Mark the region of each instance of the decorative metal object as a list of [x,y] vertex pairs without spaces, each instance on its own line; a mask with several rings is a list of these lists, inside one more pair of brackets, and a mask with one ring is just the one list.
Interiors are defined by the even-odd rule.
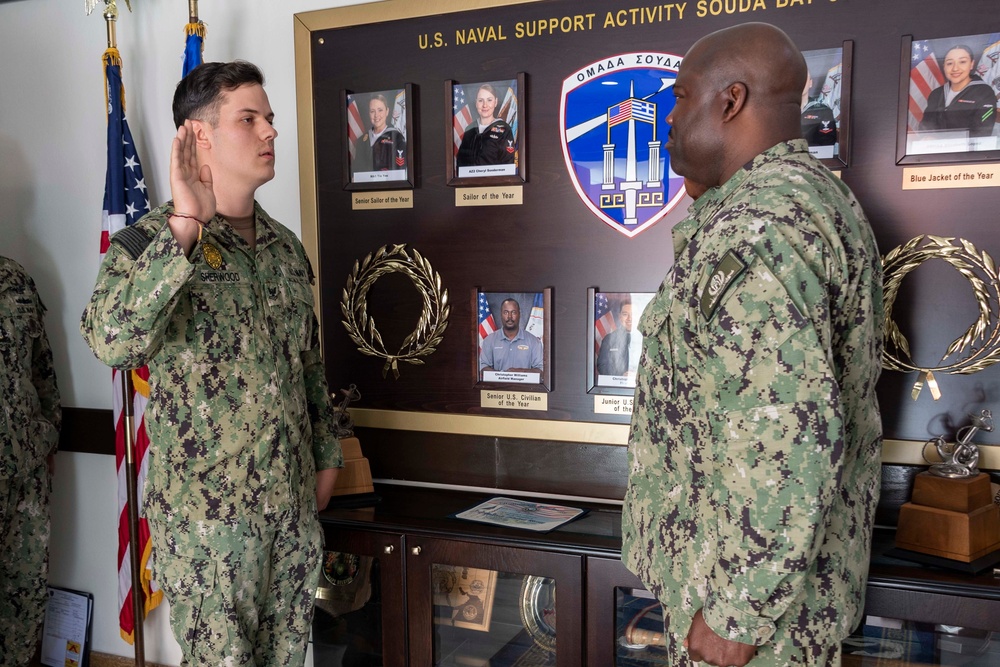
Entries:
[[360,400],[361,395],[355,384],[352,384],[346,389],[339,390],[344,397],[343,401],[334,408],[334,423],[335,435],[341,439],[352,437],[354,436],[353,427],[354,426],[353,419],[347,411],[347,408],[350,402]]
[[554,652],[556,648],[556,585],[554,580],[550,578],[532,575],[527,575],[523,580],[520,596],[520,615],[522,624],[537,646],[547,651]]
[[[434,352],[441,341],[448,324],[450,309],[447,290],[442,288],[441,276],[433,270],[429,261],[416,250],[412,250],[412,258],[405,250],[405,244],[385,245],[376,252],[368,254],[360,263],[356,261],[343,292],[341,303],[343,322],[348,334],[362,354],[385,358],[386,362],[382,372],[383,378],[391,368],[394,378],[399,378],[398,361],[417,365],[425,364],[422,358]],[[381,277],[391,273],[401,273],[410,279],[420,293],[423,309],[415,329],[403,341],[398,351],[392,354],[388,351],[372,317],[367,313],[367,295],[373,284]]]
[[960,429],[957,434],[956,443],[952,445],[947,443],[942,435],[927,441],[924,445],[934,444],[939,455],[943,462],[931,465],[929,472],[937,476],[951,478],[964,478],[976,476],[981,472],[977,466],[979,458],[979,449],[971,440],[980,429],[986,432],[992,432],[994,427],[992,415],[990,409],[984,409],[978,414],[969,415],[973,423]]
[[[883,368],[905,372],[917,370],[920,374],[910,395],[917,400],[925,381],[935,401],[942,396],[933,373],[972,374],[988,367],[1000,360],[1000,317],[995,306],[1000,302],[1000,280],[995,262],[988,253],[979,251],[968,240],[928,235],[914,238],[885,255],[882,262],[884,275],[884,325],[885,347],[883,354]],[[978,305],[978,317],[963,334],[949,345],[938,366],[924,367],[915,364],[910,357],[909,343],[893,319],[893,306],[903,278],[918,266],[931,259],[943,259],[968,280]],[[950,363],[943,363],[950,357],[967,351],[965,356]]]

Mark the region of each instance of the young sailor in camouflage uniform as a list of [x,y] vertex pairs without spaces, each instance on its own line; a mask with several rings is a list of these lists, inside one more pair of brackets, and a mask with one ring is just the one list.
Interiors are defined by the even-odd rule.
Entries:
[[873,517],[879,490],[881,424],[874,388],[880,371],[882,311],[880,257],[867,219],[849,189],[811,156],[800,134],[799,105],[806,74],[804,59],[786,35],[771,25],[748,23],[711,34],[691,47],[678,73],[668,148],[674,171],[708,188],[673,232],[674,264],[639,325],[645,339],[629,445],[630,476],[623,514],[623,557],[663,604],[670,664],[731,666],[840,665],[840,641],[850,633],[862,614]]
[[81,330],[97,356],[108,365],[124,369],[149,365],[150,399],[145,417],[152,446],[144,500],[151,533],[155,576],[171,605],[171,624],[187,665],[302,665],[307,644],[322,549],[316,505],[325,506],[342,456],[320,354],[311,286],[314,277],[301,243],[253,200],[257,188],[274,177],[274,121],[259,69],[241,61],[200,65],[179,83],[174,98],[174,116],[178,129],[171,152],[170,182],[173,199],[113,237],[84,317]]
[[49,498],[54,458],[58,443],[61,411],[51,349],[43,325],[44,308],[32,280],[18,263],[0,256],[0,384],[3,406],[0,410],[0,567],[0,667],[21,667],[28,665],[35,653],[40,639],[46,598],[50,528]]

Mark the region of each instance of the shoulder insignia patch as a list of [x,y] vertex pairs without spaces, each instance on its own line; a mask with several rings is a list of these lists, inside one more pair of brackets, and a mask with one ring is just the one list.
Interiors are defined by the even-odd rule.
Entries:
[[133,260],[137,260],[140,255],[144,252],[152,240],[153,236],[144,229],[134,225],[124,228],[113,235],[110,242],[122,248]]
[[728,250],[712,271],[708,282],[702,292],[700,299],[700,311],[706,321],[713,317],[723,295],[729,287],[746,270],[747,266],[733,250]]

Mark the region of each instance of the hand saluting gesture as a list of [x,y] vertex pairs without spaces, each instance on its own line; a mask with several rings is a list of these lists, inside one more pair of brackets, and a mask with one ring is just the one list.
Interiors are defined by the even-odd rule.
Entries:
[[169,217],[168,222],[174,237],[188,256],[196,242],[201,239],[201,227],[216,214],[216,198],[214,193],[211,170],[208,165],[198,166],[196,138],[192,120],[188,119],[178,129],[171,148],[170,175],[170,184],[175,213]]

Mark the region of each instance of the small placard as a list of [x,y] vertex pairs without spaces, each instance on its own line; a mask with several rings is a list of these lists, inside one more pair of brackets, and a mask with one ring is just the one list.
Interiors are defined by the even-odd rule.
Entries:
[[471,188],[456,188],[456,206],[482,206],[505,205],[521,205],[523,201],[523,186],[511,186],[479,187]]
[[401,190],[397,191],[357,192],[352,193],[352,210],[368,210],[402,208],[413,208],[413,192],[409,190]]
[[547,393],[495,390],[482,390],[481,395],[481,407],[508,409],[532,410],[547,411]]
[[631,415],[633,410],[633,404],[634,400],[633,396],[594,395],[594,414],[601,414]]
[[1000,186],[1000,164],[963,164],[965,165],[920,167],[904,168],[902,190],[945,189],[981,187],[995,187]]
[[538,384],[541,380],[541,373],[536,371],[529,372],[509,371],[483,371],[483,381],[488,382],[518,383],[523,384]]

